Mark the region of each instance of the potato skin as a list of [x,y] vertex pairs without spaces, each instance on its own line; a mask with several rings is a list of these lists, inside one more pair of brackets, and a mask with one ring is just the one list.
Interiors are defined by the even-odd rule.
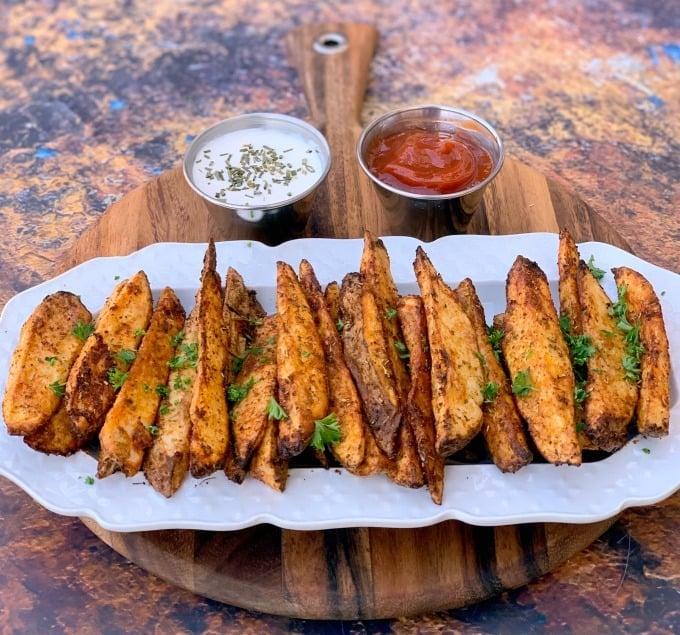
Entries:
[[595,352],[587,359],[587,378],[585,388],[587,396],[583,405],[583,432],[596,448],[609,452],[614,452],[626,443],[628,436],[628,426],[633,416],[638,397],[637,382],[626,379],[624,364],[626,345],[624,335],[611,315],[612,302],[584,261],[579,261],[577,273],[577,284],[583,334],[589,337]]
[[173,290],[166,286],[161,294],[138,352],[125,381],[122,385],[99,433],[100,449],[97,476],[103,478],[121,470],[126,476],[134,476],[141,468],[145,452],[152,442],[151,424],[155,423],[160,397],[157,386],[165,386],[169,375],[168,363],[173,357],[175,350],[174,342],[177,335],[184,327],[185,312]]
[[35,432],[48,422],[61,405],[62,395],[50,387],[64,384],[73,363],[83,346],[83,340],[72,333],[78,323],[89,324],[93,317],[75,294],[60,290],[45,297],[22,325],[18,343],[12,354],[2,406],[4,420],[9,434],[24,435]]
[[642,274],[628,267],[619,267],[612,269],[618,289],[624,290],[628,321],[634,326],[639,324],[639,340],[643,350],[640,359],[639,397],[636,409],[636,419],[638,432],[644,436],[661,437],[668,435],[670,424],[670,373],[671,369],[669,343],[665,328],[661,304],[651,284]]
[[466,277],[455,290],[455,294],[469,318],[475,331],[479,352],[484,361],[483,367],[486,381],[497,386],[497,393],[493,399],[482,404],[483,418],[482,433],[490,454],[495,465],[503,472],[515,472],[532,461],[533,455],[528,443],[525,427],[512,395],[508,378],[500,362],[496,356],[489,340],[484,309],[472,281]]
[[289,264],[279,261],[277,265],[277,303],[278,323],[277,356],[277,374],[279,401],[288,417],[279,422],[278,439],[278,448],[281,458],[289,459],[303,452],[310,442],[315,429],[315,421],[322,419],[328,415],[329,402],[326,366],[323,348],[308,304],[296,274]]
[[484,381],[483,369],[479,358],[476,337],[471,323],[451,288],[444,282],[422,247],[417,247],[414,267],[423,302],[427,323],[427,328],[432,366],[431,371],[432,399],[437,437],[437,450],[444,458],[463,448],[481,431],[483,416],[481,407],[483,400],[482,388]]
[[574,412],[574,377],[568,348],[563,336],[556,311],[545,274],[536,263],[522,256],[518,256],[509,271],[506,284],[506,309],[503,319],[504,336],[501,340],[502,353],[507,365],[510,379],[513,383],[524,374],[530,382],[529,388],[520,394],[515,393],[515,400],[519,411],[528,425],[529,431],[539,451],[547,461],[556,464],[581,465],[581,450],[576,431]]

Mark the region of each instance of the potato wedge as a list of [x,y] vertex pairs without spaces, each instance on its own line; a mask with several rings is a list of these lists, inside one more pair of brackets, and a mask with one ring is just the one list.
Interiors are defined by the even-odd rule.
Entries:
[[482,411],[484,375],[478,352],[477,339],[471,323],[452,290],[442,279],[422,247],[418,247],[414,267],[417,281],[420,288],[426,317],[432,367],[431,374],[433,409],[435,420],[437,452],[445,458],[464,447],[481,431],[483,419]]
[[223,467],[226,455],[229,450],[229,427],[227,403],[224,385],[224,372],[227,356],[227,345],[225,328],[223,320],[223,294],[220,277],[216,270],[215,244],[211,242],[205,254],[201,277],[201,284],[198,290],[194,309],[198,315],[198,354],[195,381],[193,387],[190,409],[191,428],[190,445],[190,471],[193,477],[202,478]]
[[329,398],[329,410],[336,415],[341,434],[340,440],[328,447],[341,466],[351,470],[356,469],[364,459],[365,430],[367,425],[358,391],[344,357],[343,344],[336,325],[327,306],[323,291],[311,264],[303,258],[299,267],[299,279],[312,313],[316,327],[320,337],[328,374]]
[[409,378],[405,363],[400,353],[403,342],[400,323],[397,317],[397,304],[399,296],[397,288],[392,275],[389,255],[383,241],[372,236],[370,232],[365,232],[363,249],[360,264],[360,270],[365,286],[374,296],[379,312],[383,327],[388,355],[392,368],[395,384],[395,388],[401,403],[405,399],[409,388]]
[[185,322],[183,337],[178,337],[174,355],[170,364],[166,396],[161,400],[156,421],[158,432],[153,438],[144,458],[142,468],[149,483],[160,493],[167,497],[171,496],[179,489],[189,470],[189,446],[191,423],[189,411],[193,385],[195,380],[198,351],[198,318],[197,311],[193,310]]
[[246,287],[243,277],[233,267],[229,267],[225,276],[225,291],[223,311],[223,318],[225,326],[227,343],[227,355],[225,367],[225,387],[234,382],[241,365],[243,355],[252,340],[255,328],[265,316],[265,312],[258,300],[255,292]]
[[[629,345],[634,346],[634,329],[639,328],[637,345],[643,347],[639,359],[639,395],[636,411],[637,430],[644,436],[659,437],[669,434],[670,418],[670,350],[660,301],[649,281],[640,273],[628,267],[612,268],[620,297],[620,302],[625,303],[628,322],[634,328],[628,339]],[[629,355],[635,357],[634,351],[628,351]]]
[[76,295],[65,291],[59,291],[44,298],[21,327],[18,343],[11,356],[5,392],[2,405],[3,416],[9,435],[25,435],[34,433],[47,423],[60,407],[68,374],[73,363],[83,346],[84,339],[74,333],[79,333],[78,325],[89,325],[93,317]]
[[514,401],[507,376],[490,343],[484,309],[473,283],[469,278],[465,278],[454,291],[457,298],[472,324],[476,334],[479,353],[483,362],[482,366],[485,376],[486,395],[482,407],[483,415],[482,434],[494,464],[503,472],[515,472],[532,461],[533,455],[529,446],[524,424]]
[[581,260],[577,272],[577,283],[583,334],[588,336],[593,350],[587,361],[586,397],[583,406],[583,432],[596,448],[609,452],[614,452],[626,443],[628,436],[628,426],[633,417],[638,397],[637,381],[627,379],[624,364],[626,353],[625,335],[617,326],[617,322],[612,313],[612,304],[606,293],[585,262]]
[[99,431],[106,415],[116,396],[115,389],[109,380],[110,371],[123,375],[129,370],[129,358],[134,357],[151,317],[153,309],[153,300],[148,278],[142,270],[131,277],[118,283],[105,302],[96,320],[94,333],[86,341],[72,367],[67,380],[65,391],[66,408],[76,435],[85,442],[95,436]]
[[342,337],[345,360],[354,380],[361,397],[365,414],[378,446],[390,458],[395,457],[398,447],[398,435],[401,418],[400,403],[392,368],[386,348],[386,344],[380,312],[373,294],[364,287],[361,273],[348,273],[342,280],[340,297],[341,319],[343,324]]
[[27,434],[23,438],[24,442],[34,450],[47,454],[53,454],[63,456],[69,456],[81,448],[82,444],[81,440],[75,435],[63,400],[59,407],[49,420],[36,430]]
[[325,302],[332,320],[338,329],[338,331],[341,331],[342,325],[338,320],[340,319],[340,286],[337,281],[330,281],[327,285],[324,291]]
[[276,300],[278,316],[277,363],[277,374],[279,402],[288,416],[279,422],[279,454],[285,461],[303,452],[308,445],[315,430],[315,422],[329,415],[329,394],[324,351],[315,325],[313,316],[294,270],[286,263],[279,261],[277,265],[277,293]]
[[262,440],[255,450],[251,458],[248,470],[249,475],[281,493],[285,488],[288,475],[288,462],[280,457],[278,450],[278,422],[274,419],[268,419]]
[[506,284],[507,301],[503,321],[505,334],[501,341],[503,356],[506,362],[518,410],[528,425],[529,432],[540,453],[549,463],[579,465],[582,460],[576,429],[574,414],[574,378],[568,348],[564,338],[545,274],[536,263],[522,256],[518,256],[509,271]]
[[275,314],[264,318],[261,325],[256,326],[254,338],[239,373],[232,384],[228,388],[228,399],[233,404],[230,416],[233,437],[232,442],[235,470],[245,470],[255,449],[259,446],[268,426],[268,405],[271,399],[277,397],[277,378],[276,343],[278,332],[278,319]]
[[558,288],[560,312],[559,313],[562,318],[568,320],[569,333],[576,336],[580,335],[583,331],[581,321],[581,309],[577,284],[577,279],[580,257],[576,244],[568,231],[564,229],[559,233],[558,254],[557,264],[558,268]]
[[103,478],[121,470],[126,476],[132,476],[140,470],[146,449],[151,445],[152,435],[162,391],[159,387],[166,388],[169,371],[168,364],[175,354],[176,337],[184,327],[185,315],[183,307],[172,289],[166,287],[161,293],[135,359],[99,432],[100,452],[96,476]]

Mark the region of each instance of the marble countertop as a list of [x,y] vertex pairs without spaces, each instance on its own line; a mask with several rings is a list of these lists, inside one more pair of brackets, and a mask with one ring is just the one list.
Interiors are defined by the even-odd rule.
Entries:
[[[300,81],[285,55],[284,36],[292,27],[311,22],[368,22],[380,33],[363,110],[365,120],[394,107],[412,103],[446,103],[478,113],[499,129],[508,153],[575,192],[629,241],[638,256],[680,274],[676,245],[680,232],[680,129],[680,7],[677,3],[600,0],[559,3],[534,0],[463,2],[360,0],[344,3],[185,0],[148,3],[81,0],[67,3],[30,1],[0,4],[0,302],[48,277],[62,254],[113,202],[150,179],[178,165],[192,138],[216,120],[245,111],[273,110],[304,117],[307,112]],[[674,633],[680,629],[680,555],[675,547],[680,520],[680,493],[655,506],[629,510],[595,543],[534,583],[477,605],[441,613],[368,622],[310,622],[254,613],[207,600],[178,589],[133,565],[103,543],[78,520],[50,514],[4,478],[0,483],[0,632],[51,632],[396,633],[459,632],[463,633],[622,632]]]

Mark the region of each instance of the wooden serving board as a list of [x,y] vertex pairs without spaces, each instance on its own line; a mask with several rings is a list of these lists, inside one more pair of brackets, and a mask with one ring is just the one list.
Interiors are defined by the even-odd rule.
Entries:
[[[522,585],[546,573],[600,536],[615,520],[583,525],[539,523],[497,527],[477,527],[453,520],[420,529],[355,528],[307,532],[284,530],[267,524],[232,532],[173,530],[127,533],[111,533],[87,518],[82,522],[115,550],[148,571],[194,593],[240,607],[301,618],[338,619],[384,618],[459,607]],[[392,218],[382,210],[372,189],[357,167],[354,147],[360,131],[361,104],[378,33],[369,25],[326,24],[302,27],[288,35],[289,51],[302,79],[313,122],[325,132],[332,150],[333,166],[324,187],[317,196],[308,223],[293,235],[325,237],[361,237],[366,229],[378,235],[408,234],[427,241],[452,232],[448,218]],[[246,223],[204,202],[185,183],[179,167],[143,185],[116,203],[77,241],[58,266],[61,271],[94,256],[127,254],[150,243],[165,241],[198,242],[249,238],[273,244],[292,236],[286,227],[263,227]],[[485,193],[483,204],[468,229],[468,233],[505,234],[569,229],[577,241],[598,240],[630,250],[629,245],[582,200],[528,166],[508,157],[499,175]],[[332,52],[319,53],[313,44],[326,43]]]

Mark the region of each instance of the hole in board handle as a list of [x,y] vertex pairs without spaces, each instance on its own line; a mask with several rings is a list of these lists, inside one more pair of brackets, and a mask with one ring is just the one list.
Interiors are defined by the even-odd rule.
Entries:
[[347,38],[341,33],[334,32],[320,35],[313,43],[313,47],[316,52],[324,54],[334,54],[343,51],[347,48],[348,44]]

